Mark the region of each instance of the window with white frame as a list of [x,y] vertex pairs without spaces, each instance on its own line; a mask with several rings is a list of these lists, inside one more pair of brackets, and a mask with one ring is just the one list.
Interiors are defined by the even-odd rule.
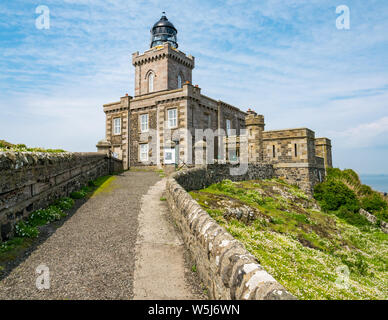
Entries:
[[113,123],[114,131],[113,129],[114,135],[118,135],[121,134],[121,118],[115,118],[113,119]]
[[148,92],[150,93],[154,91],[154,73],[152,72],[151,71],[148,77]]
[[148,161],[148,157],[149,149],[148,144],[140,144],[140,161]]
[[148,114],[144,114],[140,115],[140,126],[141,132],[147,132],[149,127],[148,126]]
[[231,132],[231,120],[227,119],[226,122],[226,132],[227,136],[229,136]]
[[181,88],[182,86],[182,79],[181,75],[178,75],[177,80],[178,84],[178,88]]
[[177,126],[177,110],[176,108],[174,109],[169,109],[168,112],[168,128],[173,128]]

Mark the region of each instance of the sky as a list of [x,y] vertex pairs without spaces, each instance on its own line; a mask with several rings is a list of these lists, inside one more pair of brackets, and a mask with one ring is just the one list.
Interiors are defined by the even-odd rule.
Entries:
[[[178,30],[179,50],[196,57],[196,66],[193,72],[193,84],[198,84],[205,95],[228,102],[245,111],[250,108],[265,116],[266,130],[307,127],[315,131],[317,137],[327,137],[332,140],[334,167],[351,168],[362,174],[388,174],[388,2],[384,0],[375,1],[315,0],[220,1],[216,0],[170,1],[56,0],[1,0],[0,5],[0,139],[35,147],[60,148],[70,151],[96,151],[95,144],[105,136],[105,117],[102,104],[117,101],[126,94],[134,95],[134,70],[131,64],[131,54],[136,51],[143,52],[149,48],[150,28],[160,17],[163,10]],[[50,11],[50,29],[36,28],[36,8],[44,4]],[[336,7],[344,4],[350,9],[350,29],[338,29]]]

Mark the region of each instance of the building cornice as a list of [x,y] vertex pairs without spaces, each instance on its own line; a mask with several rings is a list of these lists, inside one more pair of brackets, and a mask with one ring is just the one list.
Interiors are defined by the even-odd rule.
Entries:
[[195,65],[195,59],[191,55],[187,56],[182,52],[178,50],[173,48],[168,44],[167,44],[162,47],[151,49],[145,52],[141,55],[137,52],[132,55],[132,63],[134,66],[138,66],[152,62],[158,60],[169,58],[178,62],[186,66],[191,69],[193,69]]

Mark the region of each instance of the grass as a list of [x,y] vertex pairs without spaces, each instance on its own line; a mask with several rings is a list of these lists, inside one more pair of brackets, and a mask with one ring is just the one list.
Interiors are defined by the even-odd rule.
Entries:
[[74,199],[81,199],[89,196],[93,196],[102,192],[110,192],[115,188],[110,184],[117,177],[113,176],[102,176],[93,181],[89,181],[87,185],[82,187],[81,190],[71,193],[69,197],[62,198],[55,201],[49,206],[47,208],[36,210],[29,215],[28,219],[20,221],[15,225],[15,236],[9,240],[0,243],[0,272],[5,268],[1,265],[8,261],[13,260],[32,244],[35,238],[39,237],[39,227],[52,223],[53,221],[57,221],[67,216],[66,211],[70,210],[74,205],[75,203]]
[[[379,228],[365,220],[349,219],[336,212],[330,213],[322,212],[315,202],[295,186],[287,185],[284,181],[273,179],[273,180],[234,182],[227,180],[204,189],[190,192],[192,196],[219,224],[223,226],[251,252],[269,272],[293,294],[300,299],[388,299],[388,235],[383,233]],[[247,223],[224,214],[232,207],[237,208],[242,206],[249,206],[255,214],[255,219]],[[349,269],[349,289],[344,289],[337,285],[341,268],[345,267]]]
[[48,149],[37,147],[28,147],[24,144],[13,144],[8,142],[4,140],[0,140],[0,153],[1,151],[8,152],[6,151],[19,152],[35,152],[56,153],[61,153],[66,152],[65,150],[61,149]]

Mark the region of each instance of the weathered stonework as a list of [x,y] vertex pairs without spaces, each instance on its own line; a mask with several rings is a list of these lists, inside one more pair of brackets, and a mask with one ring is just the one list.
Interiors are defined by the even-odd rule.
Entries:
[[[185,54],[168,44],[148,49],[144,54],[133,53],[132,62],[135,68],[135,97],[127,96],[121,98],[119,102],[104,104],[104,111],[106,115],[106,139],[111,145],[111,149],[123,162],[125,170],[132,166],[146,166],[158,164],[164,165],[164,149],[170,147],[172,139],[179,139],[179,160],[189,164],[194,163],[193,145],[196,143],[187,135],[189,131],[193,137],[196,129],[208,129],[216,130],[220,128],[226,131],[226,120],[230,120],[231,126],[239,134],[241,128],[245,127],[244,123],[245,113],[237,108],[219,100],[215,100],[201,94],[201,89],[191,84],[194,65],[194,57]],[[148,114],[148,124],[149,130],[157,130],[157,135],[152,142],[149,135],[140,132],[139,121],[139,114]],[[167,113],[169,109],[177,109],[177,125],[173,128],[168,128],[168,122]],[[148,143],[149,152],[148,161],[140,161],[138,145],[143,143]],[[120,134],[114,134],[113,120],[120,117],[122,126]],[[150,92],[148,80],[150,73],[154,74],[153,90]],[[218,149],[219,139],[216,138],[214,158],[219,158]],[[178,75],[182,82],[182,87],[178,87]]]
[[168,179],[166,189],[166,197],[174,219],[182,234],[186,246],[190,251],[193,259],[197,267],[197,271],[202,281],[207,288],[211,299],[240,300],[287,300],[295,298],[268,273],[264,270],[255,257],[248,252],[242,244],[231,236],[224,228],[220,226],[208,215],[186,191],[198,189],[227,178],[232,180],[239,179],[257,179],[272,178],[273,172],[271,165],[251,165],[245,177],[229,175],[230,165],[212,165],[210,166],[197,168],[182,172],[178,172]]
[[[325,176],[325,169],[332,166],[331,143],[328,138],[315,138],[314,131],[304,128],[265,131],[264,116],[250,109],[246,112],[225,102],[202,95],[200,87],[191,84],[195,60],[191,55],[187,55],[176,48],[175,44],[166,42],[141,53],[137,52],[132,55],[132,63],[135,68],[135,88],[134,97],[126,95],[117,102],[104,105],[104,111],[106,115],[106,140],[115,156],[123,160],[124,169],[134,166],[157,166],[162,167],[178,165],[194,166],[203,163],[204,159],[209,163],[224,161],[246,161],[253,164],[266,163],[273,164],[277,175],[285,178],[289,182],[297,185],[310,194],[315,184],[323,180]],[[139,115],[148,115],[148,132],[140,132]],[[176,109],[176,126],[169,128],[168,111]],[[114,119],[121,119],[121,131],[115,135],[113,125]],[[140,159],[140,148],[143,148],[143,158],[148,147],[147,159]],[[209,129],[210,135],[196,133],[196,131]],[[206,150],[194,149],[205,142]],[[239,136],[246,129],[244,140]],[[99,150],[105,149],[102,144]]]
[[33,211],[46,206],[55,200],[62,197],[67,196],[72,192],[79,189],[89,181],[104,175],[122,170],[122,161],[111,158],[104,154],[94,153],[60,153],[56,154],[46,153],[22,152],[0,152],[0,241],[8,239],[13,233],[14,226],[17,221],[27,217]]
[[274,170],[272,165],[268,164],[249,164],[246,170],[242,169],[241,173],[234,175],[232,170],[239,170],[239,165],[223,164],[212,164],[210,165],[206,165],[194,168],[187,171],[178,171],[173,176],[174,178],[186,191],[197,190],[204,188],[214,183],[217,183],[227,179],[234,181],[255,180],[270,179],[274,177]]
[[[359,211],[359,213],[363,216],[370,222],[374,224],[376,224],[378,220],[376,216],[361,208]],[[388,223],[384,221],[380,221],[380,228],[384,233],[388,233]]]

